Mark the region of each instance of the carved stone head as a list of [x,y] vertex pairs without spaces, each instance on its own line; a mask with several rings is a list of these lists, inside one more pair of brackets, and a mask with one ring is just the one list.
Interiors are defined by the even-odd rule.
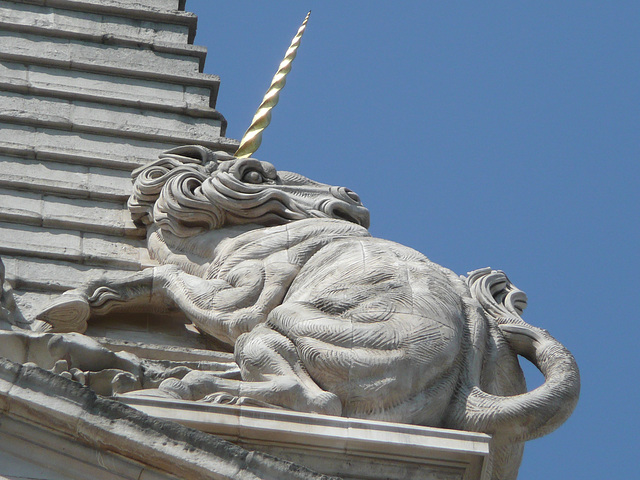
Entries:
[[296,173],[279,171],[270,163],[251,158],[236,158],[224,152],[213,152],[201,146],[185,146],[163,153],[158,160],[133,172],[134,181],[134,191],[128,202],[134,220],[147,224],[154,224],[180,237],[186,237],[230,225],[253,224],[264,226],[278,225],[306,218],[335,218],[355,223],[365,227],[369,227],[369,212],[362,204],[358,195],[347,188],[331,186],[313,181]]

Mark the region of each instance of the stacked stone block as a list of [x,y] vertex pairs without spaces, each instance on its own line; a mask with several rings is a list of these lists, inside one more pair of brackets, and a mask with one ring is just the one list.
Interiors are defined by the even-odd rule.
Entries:
[[143,230],[132,223],[125,204],[131,188],[130,171],[156,158],[160,152],[182,144],[198,143],[216,150],[234,151],[238,143],[224,137],[226,122],[214,108],[220,79],[202,72],[207,49],[193,45],[197,18],[184,10],[184,0],[27,0],[19,1],[0,1],[0,251],[21,312],[28,320],[48,299],[93,277],[103,275],[120,276],[148,266]]

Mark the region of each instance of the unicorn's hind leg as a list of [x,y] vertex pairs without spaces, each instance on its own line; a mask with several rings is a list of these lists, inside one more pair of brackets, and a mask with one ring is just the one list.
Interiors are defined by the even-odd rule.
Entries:
[[218,397],[232,396],[241,401],[248,399],[262,403],[299,411],[335,415],[340,415],[342,411],[341,402],[337,396],[320,388],[306,372],[297,354],[295,346],[288,338],[265,325],[259,325],[252,331],[240,337],[236,345],[236,360],[241,370],[242,380],[223,378],[212,373],[196,371],[188,373],[182,380],[172,379],[166,380],[160,385],[160,389],[185,399],[193,400],[210,399],[214,400]]

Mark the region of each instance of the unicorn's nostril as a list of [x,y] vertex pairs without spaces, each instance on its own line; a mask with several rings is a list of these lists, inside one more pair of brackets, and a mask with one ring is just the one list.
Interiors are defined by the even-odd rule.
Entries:
[[335,218],[337,218],[348,221],[353,223],[360,224],[357,218],[351,214],[348,209],[340,207],[342,206],[334,206],[331,210],[331,215]]
[[349,189],[345,189],[345,194],[352,200],[357,203],[360,203],[360,198],[358,194]]

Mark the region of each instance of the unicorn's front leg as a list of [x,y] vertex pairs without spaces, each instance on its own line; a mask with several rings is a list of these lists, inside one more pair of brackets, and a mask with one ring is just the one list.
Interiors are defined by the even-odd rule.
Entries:
[[125,311],[155,303],[162,304],[153,291],[153,284],[154,276],[161,275],[165,266],[146,269],[120,279],[99,279],[88,283],[82,287],[65,292],[51,303],[37,315],[33,326],[33,330],[64,333],[69,332],[76,332],[83,333],[86,329],[89,318],[93,315],[103,315],[114,310]]

